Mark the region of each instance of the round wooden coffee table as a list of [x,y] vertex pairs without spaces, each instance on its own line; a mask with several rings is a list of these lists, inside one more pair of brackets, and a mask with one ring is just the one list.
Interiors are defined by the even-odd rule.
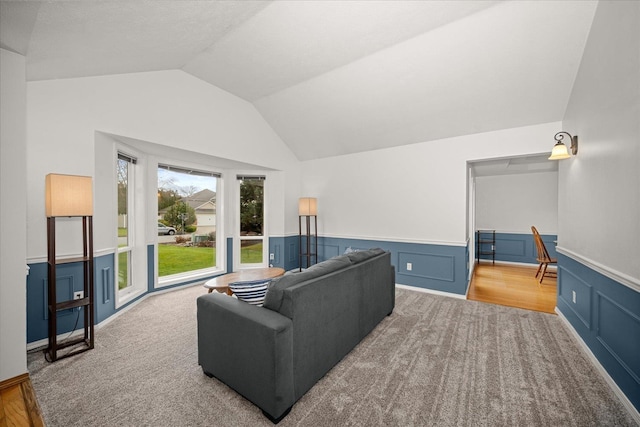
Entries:
[[228,285],[231,283],[247,281],[266,280],[281,276],[285,273],[284,269],[276,267],[271,267],[267,268],[256,268],[243,270],[218,276],[205,282],[203,286],[208,289],[208,293],[210,293],[214,290],[221,293],[225,293],[228,295],[233,295]]

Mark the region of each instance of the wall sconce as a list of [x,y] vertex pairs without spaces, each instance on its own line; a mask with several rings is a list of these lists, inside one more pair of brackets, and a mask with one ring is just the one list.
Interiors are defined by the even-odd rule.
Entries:
[[562,142],[566,134],[571,142],[570,148],[571,150],[571,154],[576,155],[578,151],[578,136],[573,136],[566,132],[562,131],[557,133],[554,137],[556,143],[552,150],[549,160],[560,160],[570,158],[571,156],[566,145]]

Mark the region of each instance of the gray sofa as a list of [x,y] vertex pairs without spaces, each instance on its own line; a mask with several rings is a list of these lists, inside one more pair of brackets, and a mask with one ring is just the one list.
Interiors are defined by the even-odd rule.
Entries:
[[379,248],[342,255],[317,264],[302,272],[286,274],[270,283],[262,308],[215,292],[197,298],[198,360],[205,374],[218,379],[258,406],[270,420],[277,423],[288,414],[293,404],[362,340],[383,319],[393,311],[395,300],[395,273],[390,261],[390,253]]

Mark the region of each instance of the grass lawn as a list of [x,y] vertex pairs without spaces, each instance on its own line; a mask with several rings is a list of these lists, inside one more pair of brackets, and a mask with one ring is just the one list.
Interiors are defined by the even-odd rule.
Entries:
[[203,247],[187,247],[164,244],[158,245],[158,273],[160,277],[195,270],[214,267],[216,258],[216,249]]
[[251,244],[247,244],[247,242],[243,242],[241,249],[241,264],[260,263],[263,261],[262,256],[263,246],[262,242]]
[[[216,258],[216,248],[188,247],[166,244],[158,244],[158,273],[160,277],[175,274],[207,268],[214,267]],[[261,242],[251,245],[243,246],[241,250],[241,257],[242,263],[258,263],[262,262],[262,252],[263,246]]]
[[118,289],[122,289],[128,286],[128,252],[123,252],[118,254],[118,264],[119,262],[118,269]]

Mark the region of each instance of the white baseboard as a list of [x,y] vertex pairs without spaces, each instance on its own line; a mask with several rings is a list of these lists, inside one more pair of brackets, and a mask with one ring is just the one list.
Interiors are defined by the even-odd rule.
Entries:
[[618,386],[605,369],[568,320],[556,306],[555,311],[559,318],[563,321],[564,325],[593,364],[598,372],[601,374],[605,381],[620,400],[623,405],[640,426],[640,413],[634,406],[624,393]]
[[398,288],[414,291],[432,294],[460,299],[467,300],[466,295],[455,294],[441,291],[412,286],[399,284],[394,285]]

